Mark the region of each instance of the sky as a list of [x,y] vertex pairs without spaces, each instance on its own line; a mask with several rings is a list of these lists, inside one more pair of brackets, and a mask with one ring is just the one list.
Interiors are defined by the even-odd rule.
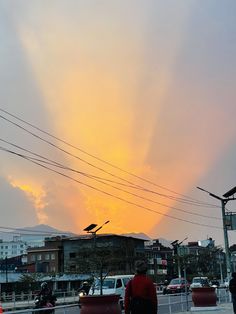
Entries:
[[[199,186],[219,196],[236,186],[235,171],[236,150],[235,95],[236,69],[236,25],[235,20],[236,4],[234,0],[181,0],[128,0],[124,1],[96,0],[0,0],[0,198],[1,228],[13,228],[47,224],[58,229],[82,234],[84,228],[93,222],[99,226],[110,220],[101,230],[105,233],[117,233],[142,232],[153,238],[161,238],[195,241],[212,237],[218,245],[224,245],[220,201],[195,187]],[[230,245],[236,243],[236,231],[228,231]],[[234,201],[227,203],[227,211],[234,212]]]

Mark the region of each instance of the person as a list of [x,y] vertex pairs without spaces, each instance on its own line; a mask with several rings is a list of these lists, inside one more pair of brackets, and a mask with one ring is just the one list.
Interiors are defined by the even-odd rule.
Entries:
[[229,290],[231,293],[232,297],[233,309],[235,314],[236,312],[236,272],[233,272],[232,274],[232,278],[229,283]]
[[90,288],[90,283],[89,285],[88,281],[84,281],[78,291],[80,292],[84,291],[86,295],[88,295]]
[[164,280],[163,289],[162,291],[163,293],[164,296],[167,292],[168,280]]
[[157,309],[158,303],[156,289],[151,279],[146,275],[147,271],[147,266],[146,262],[142,260],[138,260],[135,265],[136,273],[134,277],[128,283],[126,287],[125,294],[125,314],[157,314]]
[[40,297],[41,303],[40,301],[40,306],[47,306],[49,304],[54,307],[55,306],[56,298],[52,293],[52,291],[48,286],[47,282],[43,282],[41,285],[41,289],[38,296]]

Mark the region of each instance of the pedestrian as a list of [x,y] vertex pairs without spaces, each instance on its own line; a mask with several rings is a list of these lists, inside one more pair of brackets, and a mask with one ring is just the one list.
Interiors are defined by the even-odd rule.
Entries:
[[233,272],[232,274],[232,278],[229,283],[229,290],[231,293],[232,297],[233,309],[235,314],[236,312],[236,272]]
[[135,276],[128,283],[126,287],[125,294],[125,314],[157,314],[157,308],[158,302],[156,289],[151,279],[146,275],[147,271],[147,266],[146,261],[140,260],[135,263],[136,272]]

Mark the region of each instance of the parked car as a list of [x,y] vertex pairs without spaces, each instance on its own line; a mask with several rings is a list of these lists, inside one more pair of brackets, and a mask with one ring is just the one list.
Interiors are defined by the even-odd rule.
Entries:
[[211,280],[211,285],[212,287],[219,288],[220,286],[220,281],[216,279],[212,279],[214,280]]
[[193,288],[197,288],[206,286],[210,286],[210,281],[209,283],[208,277],[194,277],[192,280],[192,282],[190,286],[190,291]]
[[188,293],[190,285],[186,279],[182,278],[174,278],[176,279],[172,279],[169,284],[166,288],[166,289],[165,293],[167,294],[183,292],[187,291]]
[[[130,280],[135,276],[133,275],[117,275],[113,276],[107,276],[103,281],[102,285],[102,289],[103,295],[115,294],[119,294],[120,296],[120,302],[121,308],[123,308],[125,291],[125,288],[129,280]],[[89,291],[89,295],[99,295],[100,293],[100,281],[98,278],[93,285],[91,287]]]
[[228,289],[229,288],[229,284],[230,280],[229,278],[225,278],[224,281],[220,286],[225,288]]

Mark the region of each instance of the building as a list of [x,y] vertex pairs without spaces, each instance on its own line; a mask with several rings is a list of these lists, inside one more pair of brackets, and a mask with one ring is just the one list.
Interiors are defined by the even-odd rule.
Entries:
[[30,272],[55,273],[78,274],[93,273],[98,270],[97,265],[102,266],[104,272],[109,271],[109,274],[127,274],[134,273],[134,264],[135,260],[141,257],[144,257],[144,240],[131,237],[109,234],[100,234],[95,237],[92,235],[84,235],[76,237],[66,237],[56,236],[58,237],[45,238],[45,246],[36,248],[28,248],[27,253],[29,269],[27,270]]
[[159,240],[155,239],[156,240],[145,241],[145,255],[148,259],[149,262],[148,267],[148,274],[154,277],[154,281],[156,282],[161,280],[167,276],[168,272],[168,266],[170,266],[173,258],[172,257],[173,253],[172,249],[161,244]]
[[0,259],[10,258],[13,257],[22,255],[27,253],[27,243],[21,240],[20,241],[20,237],[13,237],[13,240],[11,241],[2,241],[4,240],[0,239]]
[[190,277],[198,275],[207,276],[211,279],[217,277],[222,279],[225,273],[225,254],[223,251],[223,249],[215,246],[215,241],[211,238],[205,239],[207,240],[188,242],[187,246],[180,246],[178,252],[179,256],[182,260],[182,264],[185,264],[187,273]]
[[[136,238],[112,234],[100,234],[95,236],[87,235],[71,238],[63,239],[64,263],[64,271],[67,273],[71,273],[75,272],[80,273],[99,271],[109,272],[110,275],[115,274],[131,274],[135,272],[134,263],[137,259],[145,256],[144,249],[144,241],[146,240]],[[101,265],[99,270],[96,265]]]

